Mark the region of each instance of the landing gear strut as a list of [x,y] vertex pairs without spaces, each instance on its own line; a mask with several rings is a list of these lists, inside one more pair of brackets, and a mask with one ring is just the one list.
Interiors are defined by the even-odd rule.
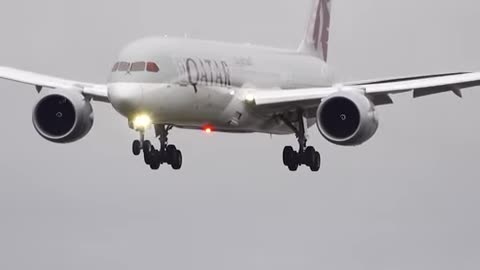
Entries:
[[156,135],[159,139],[160,143],[160,148],[157,150],[152,144],[149,140],[145,140],[144,131],[140,131],[140,140],[135,140],[132,145],[132,151],[135,156],[138,156],[143,150],[143,155],[145,163],[150,166],[151,170],[158,170],[162,164],[166,163],[170,165],[175,170],[181,169],[183,161],[182,155],[181,151],[177,149],[175,145],[168,144],[168,133],[174,127],[163,125],[155,125],[155,131]]
[[307,147],[307,143],[306,124],[303,112],[299,110],[298,115],[297,123],[298,121],[298,127],[294,125],[291,121],[284,117],[281,117],[282,121],[294,131],[298,140],[299,146],[299,150],[295,151],[292,146],[286,146],[283,151],[283,162],[285,166],[287,166],[290,171],[297,171],[299,166],[304,165],[310,167],[311,171],[315,172],[319,171],[321,164],[321,158],[320,153],[316,151],[314,147],[310,146]]

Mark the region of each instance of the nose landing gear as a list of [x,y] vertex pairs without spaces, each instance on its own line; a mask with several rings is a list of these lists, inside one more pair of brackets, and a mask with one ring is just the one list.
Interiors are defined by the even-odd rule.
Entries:
[[170,126],[160,125],[155,125],[155,129],[156,135],[160,141],[160,147],[158,150],[154,147],[150,141],[144,139],[144,131],[140,131],[140,140],[135,140],[132,145],[132,151],[135,156],[139,156],[143,150],[143,155],[145,163],[150,166],[151,170],[158,170],[162,164],[168,164],[175,170],[180,170],[182,166],[183,159],[181,151],[177,149],[175,145],[168,144],[168,132],[174,127]]

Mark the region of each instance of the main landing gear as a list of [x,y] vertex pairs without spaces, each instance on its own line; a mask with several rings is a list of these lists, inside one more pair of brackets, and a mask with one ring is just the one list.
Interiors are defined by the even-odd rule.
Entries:
[[155,132],[160,141],[160,148],[157,150],[152,144],[149,140],[145,140],[144,131],[140,131],[140,140],[135,140],[132,145],[132,151],[135,156],[139,156],[143,150],[143,155],[145,163],[150,166],[151,170],[158,170],[162,164],[168,164],[175,170],[181,170],[183,160],[181,151],[177,149],[175,145],[168,144],[168,132],[174,127],[170,126],[160,125],[155,125]]
[[314,147],[310,146],[307,147],[307,142],[306,125],[305,119],[303,116],[303,112],[299,111],[298,114],[298,127],[285,117],[281,117],[282,121],[294,131],[298,140],[299,146],[299,150],[295,151],[292,146],[286,146],[283,151],[283,162],[285,166],[287,166],[290,171],[297,171],[299,166],[304,165],[310,167],[311,171],[316,172],[320,170],[321,162],[321,158],[320,153],[316,151]]

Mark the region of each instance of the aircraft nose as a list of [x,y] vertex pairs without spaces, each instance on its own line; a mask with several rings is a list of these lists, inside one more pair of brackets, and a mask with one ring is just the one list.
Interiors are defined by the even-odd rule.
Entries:
[[132,84],[115,84],[109,86],[108,89],[109,98],[112,105],[118,112],[127,117],[131,116],[141,108],[143,100],[142,99],[142,89],[140,86]]

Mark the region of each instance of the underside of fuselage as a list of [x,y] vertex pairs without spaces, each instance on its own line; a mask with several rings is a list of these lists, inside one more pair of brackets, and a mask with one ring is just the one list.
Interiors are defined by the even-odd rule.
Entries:
[[[115,109],[122,115],[131,120],[142,114],[147,114],[153,124],[159,124],[172,125],[179,128],[201,130],[208,127],[218,132],[241,133],[252,133],[256,132],[272,134],[290,134],[295,132],[279,118],[274,115],[265,114],[246,103],[242,97],[242,90],[216,87],[198,87],[196,93],[192,86],[184,85],[124,83],[115,83],[109,85],[111,99]],[[315,120],[310,120],[309,126],[313,124]]]

